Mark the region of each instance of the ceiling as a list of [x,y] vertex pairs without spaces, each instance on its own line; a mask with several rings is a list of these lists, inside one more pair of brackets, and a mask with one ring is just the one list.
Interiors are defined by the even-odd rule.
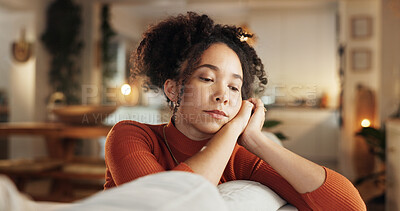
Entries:
[[[168,11],[168,15],[180,13],[183,11],[194,11],[206,13],[212,16],[235,17],[245,17],[248,12],[251,11],[264,9],[289,8],[320,7],[331,3],[336,4],[338,0],[150,0],[146,1],[142,0],[117,0],[112,2],[113,7],[120,11],[135,17],[139,17],[143,19],[155,19],[166,16],[166,11]],[[112,3],[107,0],[100,0],[98,1]]]
[[[213,9],[217,10],[220,8],[231,9],[235,9],[229,13],[235,12],[238,8],[250,9],[248,8],[269,8],[280,7],[278,8],[287,7],[305,7],[316,6],[330,2],[336,2],[339,0],[75,0],[75,2],[86,2],[90,1],[94,3],[107,3],[115,5],[124,5],[124,7],[141,8],[137,11],[147,15],[147,10],[157,8],[161,8],[174,10],[174,8],[183,8],[181,7],[190,8],[207,8],[207,10]],[[43,3],[51,2],[54,0],[0,0],[0,6],[1,8],[22,10],[31,8],[38,4]]]

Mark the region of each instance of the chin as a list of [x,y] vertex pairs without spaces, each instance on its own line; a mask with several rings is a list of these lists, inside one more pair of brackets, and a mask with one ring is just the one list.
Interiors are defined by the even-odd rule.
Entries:
[[204,122],[206,123],[201,123],[197,125],[197,128],[201,131],[208,134],[214,134],[218,132],[226,123],[227,122],[221,123],[223,122]]

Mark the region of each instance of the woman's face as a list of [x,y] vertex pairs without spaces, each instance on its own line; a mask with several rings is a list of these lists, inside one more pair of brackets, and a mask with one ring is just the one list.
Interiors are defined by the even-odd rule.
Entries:
[[236,116],[241,106],[242,101],[241,90],[243,79],[243,74],[240,61],[236,53],[226,45],[221,43],[217,43],[210,46],[202,55],[200,63],[194,70],[192,74],[187,81],[181,103],[176,114],[175,126],[185,135],[194,140],[202,140],[210,137],[214,134],[224,125]]

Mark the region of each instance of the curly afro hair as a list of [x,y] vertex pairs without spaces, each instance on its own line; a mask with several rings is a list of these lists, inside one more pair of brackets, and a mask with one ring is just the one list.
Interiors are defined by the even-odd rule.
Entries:
[[[253,91],[251,86],[254,82],[256,76],[259,80],[259,85],[258,89],[263,90],[268,81],[265,73],[263,64],[253,48],[247,43],[240,39],[244,37],[252,37],[253,35],[247,33],[240,27],[217,24],[210,18],[206,15],[199,15],[193,12],[189,12],[185,15],[179,15],[175,17],[170,17],[159,23],[149,28],[143,35],[143,39],[140,43],[136,51],[132,55],[131,60],[133,64],[130,75],[134,78],[139,75],[147,76],[147,80],[144,85],[145,88],[155,90],[153,91],[163,90],[164,82],[169,78],[179,83],[182,87],[178,96],[178,100],[175,105],[167,97],[167,101],[175,113],[180,103],[186,81],[193,71],[194,67],[200,62],[201,54],[214,43],[224,43],[234,51],[238,56],[240,60],[243,72],[242,99],[247,99],[252,96]],[[183,62],[187,64],[183,69]]]

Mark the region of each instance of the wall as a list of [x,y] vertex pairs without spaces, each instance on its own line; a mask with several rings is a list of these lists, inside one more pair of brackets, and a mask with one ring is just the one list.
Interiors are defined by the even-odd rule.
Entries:
[[[17,106],[21,106],[19,110],[25,114],[21,115],[17,115],[18,111],[11,115],[13,119],[20,119],[24,116],[32,117],[31,111],[32,107],[32,101],[33,93],[30,92],[34,90],[34,78],[35,56],[31,57],[26,63],[20,63],[14,60],[11,53],[12,43],[20,39],[22,29],[26,29],[26,39],[30,41],[35,39],[34,35],[33,20],[33,13],[29,11],[17,11],[4,8],[0,8],[0,21],[2,32],[0,35],[0,44],[2,47],[0,50],[0,75],[1,73],[0,82],[0,89],[6,90],[10,98],[10,104]],[[15,97],[15,95],[21,96],[21,101]],[[25,104],[27,105],[18,105],[18,103]]]
[[[388,117],[395,112],[400,100],[400,81],[400,66],[398,58],[400,51],[400,40],[399,11],[394,11],[391,6],[392,1],[386,0],[379,1],[375,0],[342,0],[340,3],[341,30],[340,35],[340,42],[346,45],[346,59],[343,107],[344,126],[342,130],[341,139],[339,149],[340,169],[348,178],[354,178],[355,174],[353,168],[352,159],[355,143],[354,134],[360,127],[358,122],[355,122],[355,109],[356,88],[358,84],[362,84],[370,88],[375,93],[377,106],[375,116],[375,121],[371,124],[376,127],[381,127]],[[358,15],[366,15],[372,17],[372,35],[369,39],[357,40],[353,39],[350,35],[350,22],[351,18]],[[351,66],[351,50],[358,47],[369,48],[372,53],[371,61],[372,65],[369,71],[363,72],[355,72]]]
[[382,35],[380,40],[382,48],[381,61],[381,66],[380,68],[382,72],[380,82],[379,101],[380,107],[379,114],[382,123],[386,121],[388,117],[394,114],[400,105],[400,58],[399,60],[400,52],[400,2],[397,0],[397,8],[394,0],[383,0],[381,8],[382,19],[381,28]]
[[124,5],[115,4],[111,6],[110,10],[111,16],[111,20],[110,18],[111,25],[118,34],[129,37],[133,40],[140,40],[142,32],[146,30],[146,26],[141,22],[143,21],[133,10],[132,12],[131,7],[127,7]]
[[381,39],[382,49],[382,56],[381,54],[382,64],[381,68],[382,72],[380,83],[381,85],[379,104],[381,105],[379,113],[381,117],[382,123],[385,123],[387,148],[386,169],[387,169],[386,176],[386,210],[395,210],[400,208],[399,200],[400,192],[400,182],[399,169],[400,163],[399,156],[400,126],[399,121],[393,120],[388,121],[388,118],[395,113],[396,109],[400,107],[400,33],[400,2],[397,0],[397,5],[392,3],[396,1],[384,0],[382,3],[381,11],[382,17],[382,35]]
[[[9,93],[9,83],[11,75],[11,71],[10,71],[12,64],[12,59],[10,54],[10,50],[11,46],[10,45],[11,41],[17,38],[21,30],[17,29],[13,29],[11,34],[10,32],[6,33],[0,33],[0,46],[1,44],[2,48],[0,48],[0,89],[6,91],[4,92]],[[12,13],[9,9],[0,7],[0,24],[2,28],[7,29],[9,24],[8,20],[8,16]]]
[[[378,91],[380,74],[379,73],[378,66],[380,49],[379,44],[379,19],[380,14],[378,8],[379,8],[379,1],[370,0],[366,1],[362,0],[350,1],[343,0],[345,1],[340,1],[340,22],[341,26],[340,37],[340,42],[346,45],[346,50],[345,57],[346,63],[345,68],[343,104],[343,118],[344,126],[342,130],[341,138],[339,146],[339,167],[344,175],[351,179],[355,179],[355,174],[353,164],[353,154],[355,141],[354,137],[354,133],[359,129],[355,121],[356,88],[359,83],[364,84],[373,90]],[[373,30],[371,38],[364,40],[352,40],[350,32],[351,22],[351,18],[357,15],[369,15],[372,19]],[[351,68],[351,49],[356,48],[357,47],[366,47],[373,49],[371,61],[372,66],[368,73],[360,73],[354,72]],[[379,121],[377,117],[372,124],[376,125]]]
[[102,74],[99,63],[101,58],[100,51],[100,47],[99,43],[101,38],[100,35],[100,4],[93,0],[81,0],[75,2],[79,3],[82,9],[82,24],[81,29],[82,39],[84,43],[84,46],[81,52],[82,60],[81,59],[82,75],[82,104],[99,104],[101,101],[101,97],[100,95],[102,87],[101,86],[101,74]]
[[270,129],[268,129],[274,132],[282,132],[288,139],[283,141],[284,147],[307,159],[324,166],[335,169],[337,168],[337,155],[339,132],[339,127],[338,127],[336,111],[329,109],[321,109],[299,108],[296,107],[292,108],[273,108],[269,109],[267,114],[268,118],[282,121],[284,123]]
[[154,24],[168,16],[191,11],[208,14],[218,23],[241,25],[247,25],[256,35],[256,42],[255,47],[265,66],[270,81],[268,94],[279,95],[283,101],[291,101],[301,98],[305,98],[310,94],[318,97],[325,93],[329,96],[328,107],[336,108],[337,104],[339,85],[336,62],[336,42],[335,19],[337,4],[329,1],[319,2],[315,1],[311,3],[299,4],[294,3],[290,4],[281,3],[271,5],[267,2],[259,4],[243,4],[201,3],[182,5],[178,3],[174,5],[138,5],[114,4],[113,9],[113,23],[118,32],[135,39],[140,40],[141,34],[149,24]]
[[[0,46],[3,46],[0,50],[0,72],[1,76],[0,83],[0,88],[8,91],[9,99],[10,116],[9,121],[14,122],[35,121],[36,105],[35,105],[38,100],[36,96],[38,80],[36,68],[37,60],[37,53],[36,48],[38,48],[36,43],[37,39],[35,24],[36,17],[35,10],[27,9],[19,9],[2,7],[0,10],[0,27],[2,30],[0,37]],[[38,156],[45,154],[44,147],[44,143],[42,139],[33,137],[22,137],[14,136],[9,139],[9,158],[26,158]],[[33,55],[26,63],[20,63],[12,59],[11,52],[11,43],[19,39],[21,31],[24,27],[26,31],[26,37],[28,41],[35,43],[33,51]]]
[[250,27],[255,33],[257,37],[256,49],[265,66],[269,80],[269,89],[274,89],[271,94],[275,94],[282,97],[284,101],[292,101],[299,98],[305,98],[310,94],[314,94],[321,97],[322,92],[328,94],[329,100],[328,106],[335,108],[337,105],[337,100],[339,88],[339,82],[336,64],[336,45],[335,14],[337,9],[336,4],[328,3],[316,6],[292,8],[270,9],[259,9],[255,10],[250,13]]

